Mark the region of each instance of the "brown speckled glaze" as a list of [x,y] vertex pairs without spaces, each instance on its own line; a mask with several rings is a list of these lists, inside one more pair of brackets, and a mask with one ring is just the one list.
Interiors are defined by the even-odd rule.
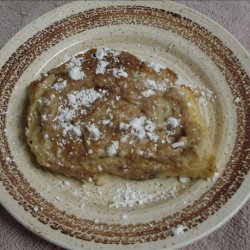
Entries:
[[[9,193],[25,210],[42,223],[47,225],[51,228],[69,236],[88,241],[112,244],[130,244],[160,240],[171,236],[171,228],[179,224],[184,224],[189,228],[195,227],[222,207],[238,189],[249,171],[250,167],[249,153],[250,143],[250,79],[233,53],[216,37],[212,35],[209,31],[190,20],[179,15],[165,10],[140,6],[118,6],[93,9],[73,15],[54,23],[36,34],[19,47],[6,62],[0,70],[0,105],[1,109],[0,130],[1,150],[0,163],[0,180]],[[74,215],[62,211],[46,200],[31,186],[13,160],[6,160],[6,156],[13,159],[4,130],[6,123],[6,111],[13,87],[30,63],[37,58],[40,54],[66,37],[96,27],[120,24],[138,24],[155,27],[173,32],[186,39],[200,48],[204,53],[210,57],[219,68],[227,81],[233,96],[241,98],[241,102],[237,105],[237,136],[234,149],[230,160],[224,170],[222,175],[212,188],[205,193],[191,205],[186,207],[180,211],[160,220],[147,223],[122,225],[116,224],[96,223],[92,221],[78,218]],[[38,205],[45,209],[35,213],[32,208]]]

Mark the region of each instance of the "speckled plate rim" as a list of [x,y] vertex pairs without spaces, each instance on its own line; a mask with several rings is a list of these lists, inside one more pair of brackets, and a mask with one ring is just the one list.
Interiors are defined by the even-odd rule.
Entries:
[[[250,71],[249,54],[239,42],[227,31],[212,20],[193,10],[178,4],[171,2],[136,2],[122,1],[118,3],[114,2],[108,2],[109,5],[138,5],[166,9],[180,14],[194,21],[204,27],[205,27],[220,39],[226,47],[230,48],[237,57],[241,63],[248,76],[250,75]],[[191,240],[189,236],[190,232],[187,232],[185,236],[181,236],[178,243],[168,248],[172,249],[180,247],[190,243],[210,233],[216,229],[235,214],[250,196],[249,191],[250,185],[250,176],[248,174],[235,194],[223,206],[217,213],[219,214],[217,218],[211,216],[205,221],[202,224],[203,229],[205,224],[210,224],[209,220],[213,217],[213,225],[204,230],[201,230],[202,233],[195,235]],[[34,21],[19,32],[3,47],[0,53],[0,65],[1,67],[11,55],[27,38],[32,36],[39,30],[45,27],[55,21],[61,19],[61,16],[55,14],[60,14],[62,10],[68,9],[68,13],[73,14],[72,8],[77,12],[84,9],[80,2],[75,2],[63,6],[49,12]],[[20,211],[21,207],[17,207],[15,201],[11,199],[9,193],[1,186],[1,203],[19,222],[38,235],[58,245],[65,247],[69,247],[66,242],[58,241],[52,234],[46,233],[46,229],[39,226],[30,227],[28,222],[26,221],[27,217],[31,217],[35,221],[30,215]],[[107,3],[95,2],[89,2],[87,9],[89,9],[102,6]],[[141,246],[145,249],[152,247],[151,243],[142,243]],[[196,228],[191,230],[194,231],[198,229]],[[49,21],[45,20],[50,17]],[[20,212],[21,214],[17,214],[16,212]],[[219,221],[219,223],[215,223],[215,221]],[[39,230],[44,230],[43,232]],[[129,246],[125,248],[130,248]]]

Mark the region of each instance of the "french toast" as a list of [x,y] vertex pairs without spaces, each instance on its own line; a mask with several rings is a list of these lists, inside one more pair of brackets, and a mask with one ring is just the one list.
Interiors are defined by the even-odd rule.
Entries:
[[84,180],[106,174],[114,175],[129,179],[142,180],[158,177],[188,176],[195,178],[206,178],[212,176],[216,168],[214,148],[210,137],[209,130],[199,109],[196,98],[191,88],[176,84],[177,75],[170,69],[160,64],[143,62],[130,53],[103,48],[98,49],[91,49],[82,54],[77,55],[30,84],[28,91],[29,102],[26,133],[28,143],[40,166],[58,173]]

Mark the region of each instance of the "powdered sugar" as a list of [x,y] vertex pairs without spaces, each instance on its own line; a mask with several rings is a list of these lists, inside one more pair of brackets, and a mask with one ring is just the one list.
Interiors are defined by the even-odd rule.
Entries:
[[106,71],[106,67],[109,63],[105,61],[99,61],[97,65],[96,72],[96,74],[104,74]]
[[67,55],[64,55],[63,60],[64,63],[72,59],[71,58],[71,57]]
[[122,221],[127,221],[128,219],[128,214],[126,213],[122,213],[120,217]]
[[70,62],[65,66],[68,67],[69,71],[69,77],[73,80],[82,80],[84,77],[85,76],[83,71],[82,70],[81,64],[81,60],[74,57],[70,60]]
[[98,99],[102,98],[105,94],[107,92],[106,90],[100,91],[99,92],[92,88],[88,89],[83,89],[79,91],[74,91],[69,94],[68,95],[69,105],[70,105],[75,108],[88,107],[90,107],[92,103],[93,103]]
[[[175,82],[176,85],[181,85],[189,87],[191,89],[198,99],[198,102],[200,106],[205,107],[207,106],[208,101],[215,102],[216,97],[213,92],[209,89],[205,87],[201,87],[195,86],[194,85],[187,82],[184,78],[179,75],[178,74],[177,79]],[[189,102],[188,104],[189,108],[191,105]]]
[[145,130],[149,132],[154,132],[154,131],[156,128],[156,124],[154,123],[150,120],[146,120],[145,123]]
[[70,105],[74,105],[76,102],[76,95],[72,93],[68,93],[70,94],[67,94],[68,101]]
[[76,126],[71,124],[62,123],[61,126],[63,130],[63,134],[65,137],[67,133],[70,132],[75,136],[80,137],[82,135],[80,127],[77,124]]
[[148,79],[144,81],[144,87],[148,89],[156,90],[157,89],[157,85],[155,81],[154,80],[150,80]]
[[98,60],[102,60],[106,55],[107,57],[107,51],[106,53],[107,49],[103,48],[97,48],[96,51],[95,55]]
[[124,71],[124,69],[123,68],[119,68],[118,70],[118,68],[114,68],[113,71],[113,75],[117,78],[123,77],[126,78],[128,77],[128,73]]
[[163,82],[158,84],[157,85],[157,90],[163,92],[167,90],[167,84]]
[[174,149],[176,149],[184,146],[186,144],[182,141],[181,141],[179,142],[178,142],[171,144],[171,147]]
[[149,89],[147,90],[146,90],[142,92],[141,91],[142,96],[147,97],[151,96],[155,94],[155,91],[154,91],[150,89]]
[[175,82],[176,85],[182,85],[190,87],[194,87],[192,85],[188,84],[184,78],[179,75],[177,75],[177,78]]
[[141,205],[166,198],[172,198],[176,196],[174,195],[177,190],[174,186],[168,190],[152,192],[153,193],[148,193],[142,190],[138,190],[131,187],[130,185],[126,184],[126,186],[122,188],[115,189],[113,194],[111,198],[111,202],[109,206],[111,207],[120,208],[132,208],[136,206],[137,205]]
[[177,227],[173,227],[171,230],[174,235],[179,235],[184,233],[188,228],[185,226],[181,225],[177,225]]
[[189,183],[191,179],[188,177],[180,177],[179,179],[180,183],[185,184]]
[[67,83],[67,80],[65,80],[61,82],[57,82],[50,88],[57,90],[58,91],[64,89]]
[[145,88],[147,89],[141,92],[141,93],[144,97],[148,97],[154,95],[155,93],[155,91],[159,91],[163,92],[167,90],[167,86],[166,83],[162,82],[163,83],[156,83],[154,80],[146,79],[143,84],[144,88]]
[[[120,219],[126,221],[128,218],[128,212],[135,207],[140,206],[154,202],[165,200],[173,199],[179,192],[185,188],[184,185],[179,184],[181,183],[168,184],[161,180],[154,182],[149,181],[150,187],[149,189],[145,188],[143,184],[141,187],[140,183],[134,184],[130,181],[120,182],[115,181],[111,183],[109,181],[101,185],[103,186],[95,186],[93,183],[92,185],[93,179],[89,177],[88,181],[81,185],[72,181],[69,182],[68,179],[60,181],[54,180],[56,184],[50,183],[50,185],[55,193],[56,201],[59,202],[65,202],[69,193],[72,197],[72,200],[78,202],[78,207],[83,208],[93,202],[99,204],[113,208],[129,208],[120,215]],[[97,171],[101,171],[104,169],[100,164],[95,167],[99,170]],[[57,186],[58,190],[54,190]],[[47,190],[48,185],[45,189]],[[126,166],[123,167],[126,169]],[[74,206],[74,203],[71,204]]]
[[130,123],[131,129],[131,134],[139,138],[139,139],[143,139],[144,138],[146,134],[144,126],[146,118],[145,116],[143,116],[136,118],[132,119]]
[[75,67],[81,67],[81,60],[78,58],[72,57],[69,63],[67,64],[66,65],[67,68],[71,69]]
[[216,98],[216,96],[214,96],[213,92],[207,88],[203,87],[199,87],[201,88],[197,88],[193,89],[193,91],[196,95],[198,97],[198,101],[199,105],[205,107],[207,105],[208,101],[214,102]]
[[[113,50],[111,50],[107,48],[97,48],[95,55],[98,61],[97,63],[96,74],[105,74],[107,70],[106,68],[109,63],[106,60],[105,62],[105,57],[109,56],[108,55],[108,51],[114,58],[114,62],[117,58],[114,57],[118,56],[120,53]],[[126,73],[123,68],[112,68],[114,69],[110,69],[110,70],[116,78],[125,77],[125,78],[128,77],[127,71]]]
[[110,119],[104,119],[103,121],[102,119],[102,124],[106,126],[107,125],[112,125],[112,121],[111,123]]
[[239,97],[237,97],[234,99],[234,103],[238,104],[241,100]]
[[122,53],[120,51],[111,49],[107,48],[109,49],[107,49],[109,53],[111,53],[113,57],[116,57],[120,55]]
[[212,181],[216,181],[219,177],[221,175],[217,172],[215,172],[212,178]]
[[144,192],[140,191],[138,192],[131,189],[130,187],[126,186],[126,188],[122,189],[117,189],[113,197],[112,196],[112,201],[110,205],[110,207],[117,207],[115,208],[121,207],[125,208],[126,207],[133,207],[137,204],[142,204],[147,202],[153,200],[153,196],[151,195],[145,194]]
[[172,128],[176,128],[177,127],[180,125],[180,120],[175,118],[176,117],[169,117],[167,121],[166,122],[167,127],[168,125],[172,127]]
[[136,117],[129,122],[131,123],[128,124],[121,122],[119,126],[120,130],[127,131],[129,130],[130,134],[135,137],[139,138],[141,140],[148,136],[151,141],[155,142],[158,140],[158,136],[155,134],[156,124],[151,121],[152,120],[147,120],[145,116],[139,116],[141,117]]
[[[157,142],[158,138],[159,138],[159,136],[153,133],[147,132],[147,135],[149,139],[153,142]],[[154,151],[156,151],[156,146],[158,145],[154,145]]]
[[7,156],[6,158],[5,158],[7,162],[11,162],[11,158]]
[[101,136],[101,132],[99,130],[96,126],[95,124],[90,124],[92,125],[87,126],[87,128],[94,140],[95,141],[99,140]]
[[[66,108],[61,104],[58,108],[58,116],[55,117],[54,121],[55,121],[62,127],[63,131],[63,135],[65,135],[69,132],[78,137],[80,137],[82,134],[80,127],[78,124],[71,124],[71,122],[76,116],[78,111],[79,111],[85,108],[90,108],[91,105],[98,99],[102,98],[106,93],[106,91],[99,91],[99,92],[91,88],[89,89],[83,89],[78,91],[74,91],[67,94],[66,104]],[[97,134],[94,135],[97,136]],[[96,138],[98,137],[93,137]]]
[[109,156],[114,156],[116,153],[117,155],[117,151],[119,147],[119,142],[117,141],[112,141],[111,145],[107,148],[107,152]]
[[72,131],[73,135],[78,136],[76,137],[80,137],[82,134],[81,130],[79,126],[80,125],[73,126],[75,125],[72,125],[70,130]]
[[168,67],[166,65],[157,63],[155,62],[151,62],[147,65],[150,67],[155,71],[158,73],[159,73],[161,69],[165,69]]
[[97,60],[96,74],[105,74],[106,70],[106,67],[109,63],[105,61],[105,57],[107,56],[107,49],[103,48],[97,48],[96,50],[95,57],[96,57],[98,61]]
[[39,209],[36,205],[34,208],[33,206],[33,211],[36,212],[40,211],[39,210]]
[[84,77],[85,76],[83,71],[81,71],[81,69],[77,67],[72,68],[69,72],[69,77],[73,80],[77,80],[75,81],[79,80],[82,80]]
[[127,130],[128,129],[130,125],[125,123],[121,122],[119,125],[120,130]]

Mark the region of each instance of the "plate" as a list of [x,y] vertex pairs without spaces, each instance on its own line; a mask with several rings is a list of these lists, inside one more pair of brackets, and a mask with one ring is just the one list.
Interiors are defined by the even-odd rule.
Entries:
[[[175,249],[198,239],[216,229],[235,213],[249,197],[250,179],[249,170],[250,126],[250,78],[250,66],[248,53],[227,31],[206,17],[184,6],[171,2],[144,1],[86,2],[79,1],[65,5],[48,13],[34,21],[12,38],[0,52],[0,117],[0,177],[1,203],[16,219],[33,232],[46,239],[65,248],[108,249]],[[216,148],[218,172],[213,178],[206,180],[194,180],[184,183],[175,178],[159,179],[144,181],[125,181],[116,177],[106,177],[101,180],[101,186],[96,186],[92,183],[83,184],[72,179],[41,170],[37,164],[26,143],[24,133],[27,104],[26,87],[42,73],[62,63],[65,55],[72,56],[93,47],[107,47],[129,51],[143,60],[164,63],[181,75],[185,82],[204,90],[201,95],[200,106],[210,130]]]

